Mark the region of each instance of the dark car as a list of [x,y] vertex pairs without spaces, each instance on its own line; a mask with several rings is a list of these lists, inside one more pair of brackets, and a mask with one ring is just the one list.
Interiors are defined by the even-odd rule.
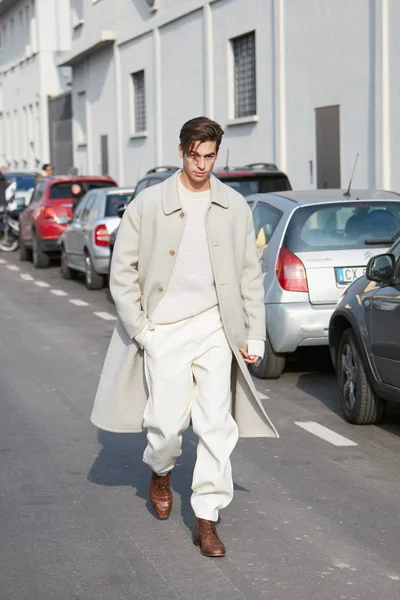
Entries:
[[378,423],[384,415],[387,401],[400,402],[400,237],[386,254],[380,254],[370,259],[365,274],[358,279],[345,291],[332,316],[329,329],[330,350],[333,363],[336,370],[340,391],[341,406],[347,421],[356,424],[371,424]]
[[228,185],[246,197],[252,194],[278,192],[291,190],[292,188],[287,175],[279,169],[275,164],[269,163],[254,163],[243,166],[245,167],[228,168],[221,170],[217,170],[214,174],[224,183]]

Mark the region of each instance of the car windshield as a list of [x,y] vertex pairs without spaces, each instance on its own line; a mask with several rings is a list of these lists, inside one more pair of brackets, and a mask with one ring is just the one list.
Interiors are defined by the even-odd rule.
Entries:
[[132,196],[132,192],[127,192],[125,193],[109,193],[107,196],[107,200],[105,216],[109,217],[113,217],[117,216],[116,209],[118,205],[128,203]]
[[97,181],[72,181],[56,183],[53,183],[50,189],[49,199],[68,199],[72,198],[72,191],[71,189],[73,184],[76,183],[80,184],[83,188],[85,192],[89,191],[93,189],[115,187],[115,184],[111,182]]
[[4,175],[5,179],[10,182],[15,181],[17,186],[17,191],[27,191],[35,187],[36,176],[32,174],[16,173],[9,173],[5,172]]
[[359,201],[305,206],[296,210],[290,220],[285,239],[285,247],[294,252],[321,251],[329,250],[358,249],[370,246],[380,247],[387,247],[395,240],[400,230],[400,202],[380,201]]
[[230,178],[225,176],[221,177],[221,181],[234,189],[245,197],[257,193],[266,193],[291,190],[291,187],[288,179],[285,175],[261,176],[253,175],[255,176],[234,177]]

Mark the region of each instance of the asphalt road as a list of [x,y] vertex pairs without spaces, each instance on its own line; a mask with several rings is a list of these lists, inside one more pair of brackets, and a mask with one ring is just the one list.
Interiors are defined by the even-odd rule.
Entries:
[[104,291],[90,293],[81,282],[61,281],[58,267],[36,272],[30,263],[19,263],[17,255],[0,257],[0,475],[0,600],[213,600],[394,600],[400,597],[399,524],[400,407],[392,407],[381,426],[357,428],[346,423],[340,415],[335,379],[320,351],[303,355],[279,381],[256,382],[267,410],[282,436],[277,440],[263,439],[241,440],[233,456],[236,493],[233,503],[223,512],[219,530],[228,550],[225,559],[206,559],[191,542],[193,519],[189,502],[191,474],[195,458],[196,441],[190,430],[184,438],[184,453],[173,474],[174,506],[169,521],[156,521],[146,500],[150,473],[141,461],[144,435],[117,435],[97,431],[88,420],[107,344],[113,328],[115,312]]

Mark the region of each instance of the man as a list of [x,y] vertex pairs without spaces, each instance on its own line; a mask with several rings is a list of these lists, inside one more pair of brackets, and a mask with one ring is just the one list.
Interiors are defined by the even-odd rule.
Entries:
[[113,255],[110,286],[119,317],[105,362],[92,415],[92,423],[109,431],[138,431],[143,427],[147,429],[147,444],[143,459],[151,468],[150,500],[158,518],[167,519],[172,508],[171,472],[181,452],[182,433],[191,421],[199,442],[193,478],[191,503],[197,519],[193,539],[205,556],[220,557],[225,555],[225,548],[217,533],[216,524],[220,510],[229,504],[234,496],[230,457],[239,435],[276,437],[277,433],[264,411],[246,366],[259,360],[264,354],[265,323],[263,282],[258,259],[251,211],[242,196],[212,176],[223,132],[219,124],[200,116],[186,123],[180,133],[179,155],[183,160],[183,169],[161,184],[144,190],[127,208],[121,223]]
[[68,171],[67,175],[75,177],[79,175],[79,171],[77,167],[73,166],[71,166],[68,170]]
[[47,163],[44,163],[42,167],[42,173],[43,177],[48,177],[52,176],[53,172],[53,168],[51,164]]

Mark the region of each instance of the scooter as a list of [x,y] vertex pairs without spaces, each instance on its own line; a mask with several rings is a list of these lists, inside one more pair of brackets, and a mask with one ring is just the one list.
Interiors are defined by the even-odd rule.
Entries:
[[4,252],[12,252],[17,250],[19,246],[20,225],[19,220],[19,216],[25,209],[25,205],[20,205],[13,209],[10,208],[10,201],[5,205],[0,205],[0,250]]

